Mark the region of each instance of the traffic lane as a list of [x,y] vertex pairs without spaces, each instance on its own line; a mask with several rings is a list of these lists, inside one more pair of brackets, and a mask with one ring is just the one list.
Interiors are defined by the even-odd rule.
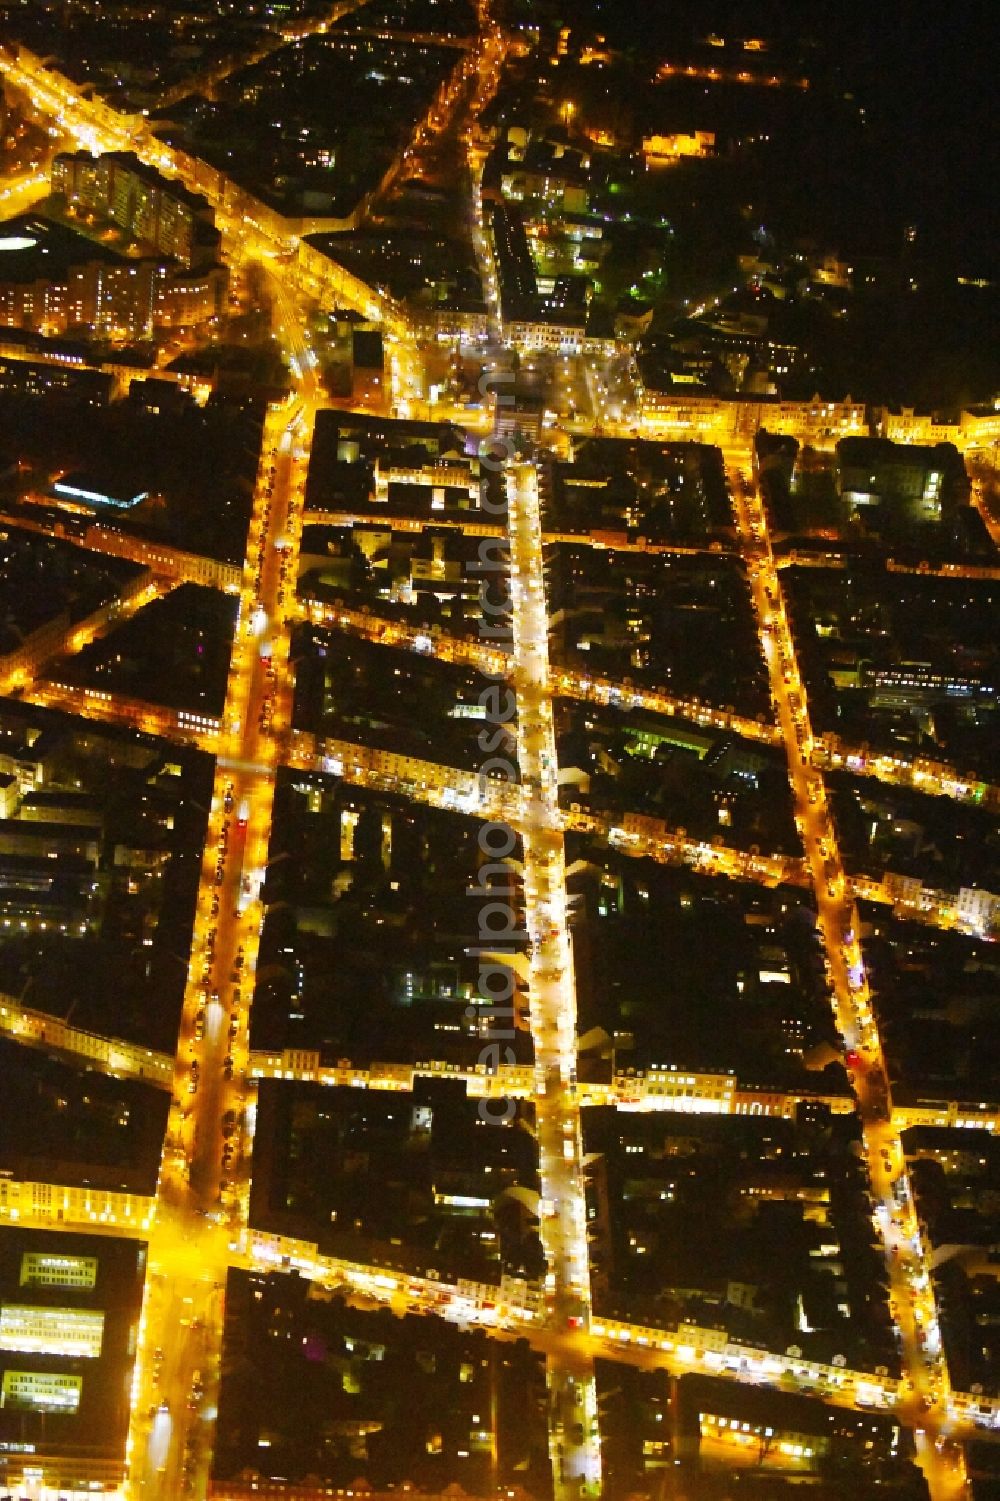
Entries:
[[[199,1065],[197,1086],[192,1102],[193,1145],[190,1152],[190,1182],[203,1210],[213,1205],[218,1197],[221,1153],[222,1077],[228,1050],[233,974],[241,974],[245,955],[240,955],[242,928],[237,912],[241,895],[245,841],[238,831],[230,834],[223,866],[224,877],[221,885],[212,886],[219,897],[219,911],[210,929],[215,935],[213,958],[207,982],[195,992],[193,1003],[202,1015],[203,1036],[195,1043],[193,1031],[190,1046]],[[247,779],[238,777],[233,781],[234,798],[231,828],[238,822],[235,814],[249,794],[243,790]]]
[[[526,795],[523,824],[526,925],[531,936],[529,1017],[541,1087],[535,1101],[535,1128],[541,1190],[552,1209],[543,1215],[540,1229],[548,1270],[548,1317],[559,1329],[586,1323],[589,1312],[589,1260],[577,1101],[563,1083],[575,1070],[575,1002],[565,929],[566,909],[561,833],[553,844],[553,831],[560,825],[555,780],[545,774],[555,763],[554,729],[548,692],[547,622],[538,575],[542,564],[530,507],[512,494],[511,538],[514,587],[514,677],[518,700],[519,758]],[[546,1376],[550,1407],[549,1446],[557,1495],[590,1493],[599,1482],[600,1460],[597,1434],[590,1431],[586,1393],[593,1391],[593,1362],[582,1347],[571,1357],[558,1345],[548,1354]]]
[[[176,1166],[187,1168],[187,1185],[169,1162],[161,1179],[161,1203],[176,1203],[178,1211],[159,1218],[150,1251],[182,1302],[194,1310],[202,1327],[211,1320],[211,1278],[225,1276],[225,1244],[209,1219],[222,1186],[223,1114],[236,1093],[225,1076],[230,1022],[222,1001],[238,968],[239,912],[246,834],[237,810],[245,799],[257,801],[255,785],[247,773],[230,777],[218,766],[202,868],[189,978],[179,1037],[177,1093],[172,1106],[171,1130],[184,1144]],[[168,1376],[175,1411],[164,1431],[154,1436],[167,1444],[165,1454],[146,1452],[142,1463],[148,1479],[151,1466],[159,1478],[159,1494],[171,1501],[187,1486],[194,1456],[190,1445],[199,1435],[192,1427],[190,1401],[199,1350],[204,1355],[204,1338],[178,1337],[186,1322],[174,1302],[165,1310],[154,1304],[141,1355],[148,1359],[151,1327],[176,1352]],[[226,699],[227,721],[244,751],[259,739],[256,719],[247,725],[246,706],[261,668],[255,644],[238,636],[233,645]],[[261,589],[273,587],[274,571],[268,567],[275,500],[266,493],[277,473],[275,445],[269,445],[258,483],[245,568]],[[193,1251],[200,1265],[196,1278],[184,1277],[181,1270]],[[221,1324],[212,1323],[213,1339],[221,1340]],[[199,1430],[203,1440],[212,1427]],[[180,1119],[182,1098],[186,1125]]]
[[[238,776],[225,788],[217,777],[218,792],[229,794],[229,814],[225,812],[226,796],[217,796],[208,834],[203,882],[207,883],[208,917],[201,902],[195,937],[196,964],[208,970],[207,978],[190,987],[181,1039],[181,1053],[192,1052],[199,1065],[199,1077],[192,1104],[187,1156],[191,1191],[179,1199],[206,1214],[219,1199],[222,1165],[222,1115],[232,1094],[223,1076],[228,1040],[228,1018],[222,1007],[220,990],[230,982],[238,950],[239,928],[236,912],[241,887],[242,851],[234,805],[252,794],[247,778]],[[183,1414],[187,1408],[177,1408],[177,1432],[170,1436],[167,1466],[161,1477],[163,1495],[178,1495],[179,1473],[190,1426]],[[171,1376],[172,1393],[179,1403],[183,1387],[190,1385],[195,1369],[184,1354],[196,1348],[191,1340],[176,1340],[182,1364]],[[235,691],[226,698],[240,697],[241,683],[249,669],[236,642],[232,666]],[[197,1044],[194,1019],[204,1006],[202,1045]],[[222,882],[217,879],[221,837],[229,819],[221,860]],[[205,941],[214,928],[214,943],[211,957],[205,954]],[[175,1329],[184,1323],[173,1319],[165,1328]],[[198,1229],[189,1223],[185,1228],[189,1236]],[[199,1301],[199,1317],[205,1317]]]
[[[289,472],[275,489],[268,530],[264,542],[259,567],[259,584],[255,590],[255,604],[267,618],[261,623],[260,636],[248,634],[255,629],[253,616],[244,625],[254,657],[249,669],[244,748],[248,759],[273,763],[275,756],[273,738],[268,731],[279,680],[287,670],[287,648],[283,639],[284,596],[289,590],[293,595],[295,580],[290,578],[289,558],[293,555],[274,546],[291,524],[292,479]],[[261,716],[268,703],[272,706],[266,719]]]
[[[868,1013],[865,991],[855,992],[841,940],[848,912],[840,854],[830,827],[823,780],[805,759],[812,743],[804,702],[797,711],[791,693],[802,694],[793,643],[775,580],[764,588],[762,570],[751,563],[750,576],[760,620],[772,619],[780,634],[777,653],[772,652],[772,639],[763,638],[774,698],[792,769],[792,786],[812,872],[834,994],[834,1008],[840,1030],[849,1041],[859,1033],[884,1070],[878,1033]],[[896,1228],[878,1226],[885,1248],[897,1328],[903,1340],[904,1356],[921,1411],[939,1398],[939,1379],[947,1376],[940,1363],[926,1348],[926,1337],[937,1324],[931,1289],[910,1285],[921,1271],[918,1232],[912,1207],[898,1209],[888,1174],[892,1159],[884,1155],[888,1126],[878,1127],[884,1102],[872,1098],[867,1076],[861,1080],[859,1103],[872,1194],[878,1193],[883,1214]],[[765,522],[751,521],[751,527],[773,572]],[[777,599],[771,618],[768,613],[768,599]],[[820,842],[825,833],[826,856]]]
[[201,1402],[196,1395],[195,1380],[204,1378],[205,1335],[211,1316],[211,1288],[202,1278],[176,1279],[169,1328],[187,1330],[187,1338],[169,1340],[169,1346],[175,1353],[168,1379],[164,1384],[164,1395],[169,1404],[172,1430],[166,1468],[158,1471],[160,1497],[165,1501],[186,1493],[190,1488],[192,1464],[198,1446]]
[[591,1454],[587,1441],[595,1438],[588,1409],[587,1390],[593,1381],[593,1360],[585,1355],[574,1357],[558,1351],[547,1358],[547,1381],[550,1409],[550,1452],[557,1466],[560,1480],[587,1479],[591,1469]]
[[182,1471],[188,1491],[197,1497],[206,1494],[212,1453],[211,1440],[221,1377],[221,1353],[223,1334],[223,1280],[209,1282],[207,1274],[200,1279],[194,1300],[202,1327],[197,1339],[190,1341],[192,1356],[185,1378],[188,1384],[185,1454]]
[[[148,1410],[145,1464],[153,1485],[153,1494],[164,1499],[181,1494],[179,1453],[183,1452],[186,1429],[184,1404],[182,1397],[185,1387],[187,1360],[187,1340],[172,1339],[151,1353],[148,1388],[141,1398]],[[166,1268],[158,1272],[162,1304],[159,1319],[164,1329],[177,1329],[189,1326],[193,1299],[188,1291],[188,1281],[169,1274]]]
[[[237,833],[230,849],[230,865],[224,887],[216,947],[216,965],[213,977],[218,1001],[212,1003],[212,1025],[206,1029],[204,1056],[205,1088],[198,1110],[203,1132],[200,1148],[209,1177],[220,1181],[227,1174],[221,1158],[230,1136],[224,1129],[224,1115],[233,1108],[242,1112],[243,1088],[235,1064],[233,1047],[246,1036],[258,940],[252,924],[252,907],[240,914],[239,907],[244,898],[243,883],[257,867],[258,856],[252,846],[249,829]],[[253,820],[257,804],[270,801],[259,780],[254,787],[248,777],[236,782]],[[219,1194],[217,1185],[212,1198]]]
[[[236,792],[248,812],[247,826],[237,829],[234,853],[240,857],[233,871],[232,914],[226,905],[227,945],[216,953],[221,964],[220,981],[231,1004],[223,1059],[223,1081],[206,1107],[216,1125],[206,1143],[210,1160],[217,1161],[228,1148],[232,1160],[219,1171],[222,1187],[235,1181],[241,1155],[245,1096],[234,1061],[234,1052],[245,1052],[257,941],[248,912],[237,915],[244,883],[252,871],[263,870],[266,860],[273,783],[270,778],[244,773],[236,778]],[[290,454],[278,454],[268,468],[262,494],[260,543],[255,566],[253,609],[261,606],[267,617],[260,644],[254,635],[244,639],[248,685],[241,739],[242,752],[252,761],[274,764],[277,752],[270,726],[264,722],[264,708],[276,698],[279,652],[261,653],[261,643],[271,643],[283,586],[287,554],[273,545],[289,525],[291,506],[300,476]],[[237,1131],[223,1129],[223,1118],[230,1110],[239,1126]],[[232,1078],[225,1079],[227,1060]],[[253,628],[252,610],[247,625]]]

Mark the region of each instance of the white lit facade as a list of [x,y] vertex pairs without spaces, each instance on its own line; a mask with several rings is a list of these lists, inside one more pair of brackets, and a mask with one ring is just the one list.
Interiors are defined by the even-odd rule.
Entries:
[[0,1311],[0,1350],[34,1354],[81,1358],[98,1358],[102,1352],[104,1312],[60,1307],[38,1307],[22,1305],[4,1305]]

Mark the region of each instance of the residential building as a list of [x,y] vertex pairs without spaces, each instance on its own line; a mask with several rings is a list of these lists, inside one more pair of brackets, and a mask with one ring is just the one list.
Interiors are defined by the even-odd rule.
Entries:
[[130,236],[152,250],[190,266],[213,256],[218,242],[212,210],[205,199],[139,161],[133,153],[117,152],[94,157],[87,151],[58,154],[52,164],[52,188],[72,207],[107,220],[126,230]]

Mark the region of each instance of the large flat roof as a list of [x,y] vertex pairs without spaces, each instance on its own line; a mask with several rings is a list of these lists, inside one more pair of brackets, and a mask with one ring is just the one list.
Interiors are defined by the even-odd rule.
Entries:
[[110,264],[121,263],[124,258],[110,247],[96,242],[66,226],[43,217],[37,213],[28,213],[0,222],[0,283],[30,283],[39,279],[58,280],[66,275],[72,267],[99,261]]

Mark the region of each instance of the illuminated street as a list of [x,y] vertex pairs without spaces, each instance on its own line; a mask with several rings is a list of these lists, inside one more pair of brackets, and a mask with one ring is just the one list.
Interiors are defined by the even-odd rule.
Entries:
[[[770,137],[641,123],[647,98],[626,130],[619,71],[632,52],[587,22],[495,19],[489,0],[471,6],[467,32],[399,16],[368,25],[362,0],[303,6],[249,28],[238,52],[178,44],[185,70],[148,79],[146,106],[14,39],[0,44],[0,75],[29,140],[0,197],[5,216],[27,215],[57,181],[40,166],[67,145],[175,178],[177,205],[199,215],[219,298],[201,322],[164,315],[166,272],[137,322],[103,309],[87,346],[67,293],[9,295],[3,393],[16,403],[63,398],[64,378],[89,381],[95,410],[211,419],[240,411],[241,481],[212,447],[211,496],[190,488],[187,524],[175,527],[168,486],[106,492],[49,465],[13,431],[0,521],[12,554],[35,547],[64,590],[59,609],[23,631],[12,607],[0,689],[12,701],[6,746],[4,891],[34,856],[32,821],[57,827],[30,918],[11,903],[0,1039],[34,1067],[86,1071],[85,1107],[98,1089],[143,1087],[168,1112],[156,1179],[73,1176],[73,1162],[0,1171],[2,1230],[147,1243],[122,1459],[107,1501],[205,1501],[233,1493],[695,1497],[749,1431],[711,1393],[873,1419],[850,1456],[863,1501],[912,1456],[933,1501],[972,1501],[973,1441],[1000,1433],[1000,1402],[936,1297],[936,1274],[951,1259],[923,1179],[1000,1131],[1000,1099],[960,1077],[899,1089],[909,1023],[883,1000],[870,931],[935,993],[942,961],[966,982],[989,968],[1000,916],[987,858],[936,878],[944,864],[920,798],[951,817],[984,820],[1000,806],[1000,786],[979,749],[996,705],[993,642],[977,632],[995,563],[1000,398],[977,392],[945,416],[885,396],[810,397],[803,323],[852,317],[862,273],[803,232],[787,255],[769,202],[726,205],[743,239],[724,270],[691,253],[662,184],[693,183],[708,157],[747,157],[755,199]],[[88,1022],[69,989],[57,1016],[32,970],[66,910],[96,950],[111,884],[81,851],[110,849],[128,941],[150,950],[160,907],[151,889],[174,852],[172,795],[202,811],[193,917],[171,957],[185,968],[176,1051],[170,1036],[137,1042],[125,1018]],[[491,1068],[463,1049],[455,1001],[483,1002],[459,962],[445,882],[470,828],[500,822],[520,838],[528,1037]],[[210,159],[200,125],[253,105],[285,60],[305,91],[325,46],[378,85],[382,156],[358,201],[341,203],[358,124],[293,145],[305,167],[287,171],[277,147],[259,179]],[[417,1355],[428,1378],[453,1337],[457,1393],[479,1361],[458,1341],[486,1336],[537,1355],[536,1429],[513,1462],[497,1436],[519,1411],[492,1371],[492,1411],[420,1430],[413,1479],[381,1489],[398,1440],[374,1381],[398,1380],[389,1317],[440,1320]],[[88,678],[71,660],[144,612],[196,592],[237,613],[211,695],[202,636],[194,648],[196,696],[163,693],[130,662],[121,678]],[[820,83],[769,36],[700,36],[692,62],[657,56],[642,87],[826,102]],[[371,1175],[347,1211],[275,1188],[275,1224],[250,1219],[257,1117],[280,1088],[316,1089],[273,1145],[283,1172],[319,1119],[337,1141],[329,1176]],[[700,995],[669,943],[706,908],[733,924],[739,1023],[704,1039],[683,1008],[720,1004],[720,989]],[[282,1431],[275,1346],[243,1351],[237,1308],[279,1284],[295,1294],[268,1329],[329,1395],[316,1436]],[[450,1088],[460,1103],[513,1100],[531,1168],[432,1159]],[[821,1151],[844,1148],[872,1224],[887,1334],[858,1328],[858,1290]],[[141,793],[135,843],[107,831],[79,772],[101,728]],[[491,777],[470,754],[478,674],[511,687],[517,778]],[[887,815],[911,860],[857,852],[832,792],[855,782],[900,798]],[[474,575],[474,538],[509,551],[511,641],[492,640]],[[692,1223],[682,1184],[718,1161],[718,1182],[698,1203],[718,1223],[719,1262],[691,1267],[677,1254],[707,1232]],[[79,210],[125,285],[161,248]],[[407,1224],[382,1220],[373,1138],[398,1102],[407,1153],[384,1187]],[[771,1208],[805,1261],[799,1288],[754,1268]],[[923,223],[896,226],[891,292],[926,288]],[[297,966],[294,1004],[249,1044],[258,981]],[[49,1453],[2,1441],[3,1464],[22,1465],[25,1501],[58,1497]],[[986,1231],[960,1286],[969,1328],[988,1328]],[[763,1475],[826,1481],[802,1435],[783,1438]],[[380,117],[396,79],[376,46],[418,61],[411,115]],[[380,1344],[352,1331],[340,1350],[299,1316],[379,1318]],[[238,1410],[231,1371],[255,1361],[274,1414]],[[808,617],[833,666],[801,634],[798,572],[826,592]],[[812,941],[825,1031],[806,1016],[809,965],[783,946]],[[983,1223],[994,1210],[959,1178],[943,1197]],[[406,1006],[399,1034],[368,1043],[377,1005]],[[222,359],[225,326],[260,334],[252,357]],[[200,795],[175,792],[198,751],[210,763]],[[239,545],[192,510],[233,509]],[[492,1216],[517,1204],[519,1241],[502,1244]],[[378,856],[353,841],[360,818],[381,822]],[[951,278],[971,298],[993,285],[964,264]],[[61,883],[65,867],[86,884],[85,922]],[[36,248],[34,220],[8,236],[11,257]],[[973,623],[953,642],[927,602]],[[126,527],[105,508],[153,499]],[[856,574],[874,594],[837,612]],[[1,1408],[31,1373],[6,1370]],[[489,445],[510,443],[495,490]],[[132,1095],[101,1128],[129,1127]]]
[[859,943],[857,911],[848,893],[822,776],[812,765],[813,736],[778,573],[774,566],[763,505],[743,471],[735,469],[730,477],[761,637],[786,748],[798,823],[810,865],[838,1030],[847,1048],[859,1056],[852,1078],[859,1103],[870,1183],[877,1202],[876,1227],[884,1246],[895,1321],[911,1395],[927,1420],[917,1430],[919,1455],[935,1501],[961,1496],[965,1479],[959,1459],[944,1454],[922,1435],[933,1428],[946,1435],[950,1416],[950,1394],[927,1253],[923,1245],[899,1131],[892,1126],[886,1081],[886,1061],[872,1007]]
[[[565,861],[558,801],[558,778],[548,656],[548,617],[545,596],[538,483],[535,469],[522,465],[509,471],[507,482],[513,609],[514,655],[523,814],[522,829],[526,922],[530,943],[529,1003],[537,1085],[535,1111],[542,1204],[542,1240],[547,1262],[546,1293],[555,1327],[589,1329],[591,1318],[589,1258],[580,1115],[576,1091],[576,1002],[565,883]],[[600,1495],[600,1452],[593,1367],[587,1360],[562,1360],[552,1355],[547,1366],[550,1413],[550,1445],[557,1496]]]
[[130,618],[155,601],[166,597],[176,585],[174,580],[153,576],[151,570],[146,570],[118,597],[100,606],[88,617],[72,622],[56,622],[56,631],[47,627],[27,640],[19,650],[4,659],[0,657],[0,689],[5,694],[17,694],[35,680],[49,663],[60,657],[77,654],[100,637],[118,628]]
[[266,858],[279,736],[286,726],[289,709],[287,634],[284,627],[284,591],[289,559],[300,529],[301,498],[311,425],[311,409],[297,399],[269,413],[258,477],[202,873],[202,880],[160,1180],[134,1392],[128,1454],[130,1495],[163,1498],[204,1491],[218,1391],[224,1277],[229,1243],[244,1234],[248,1189],[246,1169],[252,1145],[251,1102],[244,1087],[249,1013],[260,923],[259,890]]

